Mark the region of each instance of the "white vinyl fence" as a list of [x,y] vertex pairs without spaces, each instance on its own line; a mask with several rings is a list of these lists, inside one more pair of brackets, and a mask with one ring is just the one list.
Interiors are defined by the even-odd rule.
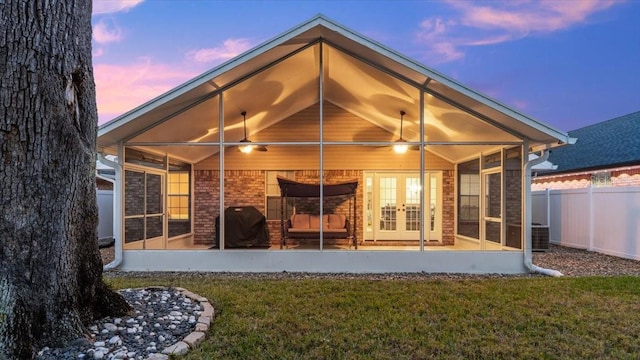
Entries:
[[98,240],[109,240],[113,238],[113,190],[97,190],[98,215],[99,219],[98,230]]
[[549,226],[549,238],[551,243],[559,245],[585,249],[625,258],[640,260],[640,187],[591,187],[579,189],[536,191],[532,192],[532,222]]

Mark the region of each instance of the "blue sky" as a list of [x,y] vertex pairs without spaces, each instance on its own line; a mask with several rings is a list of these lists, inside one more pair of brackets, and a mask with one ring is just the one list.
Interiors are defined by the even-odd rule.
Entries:
[[507,105],[563,131],[568,131],[640,110],[640,1],[590,1],[576,0],[534,1],[523,0],[501,1],[315,1],[93,0],[93,56],[100,124],[105,122],[151,99],[203,72],[299,24],[320,13]]

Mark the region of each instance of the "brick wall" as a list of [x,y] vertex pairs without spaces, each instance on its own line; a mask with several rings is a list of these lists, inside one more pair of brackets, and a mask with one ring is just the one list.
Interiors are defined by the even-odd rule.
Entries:
[[[204,244],[211,245],[215,244],[215,220],[219,215],[220,203],[218,198],[220,183],[220,170],[195,170],[194,175],[194,244]],[[253,206],[264,215],[265,191],[265,172],[260,170],[226,170],[224,174],[224,187],[225,201],[224,208],[236,206]]]
[[447,170],[442,172],[442,192],[443,196],[442,211],[442,243],[445,245],[453,245],[455,241],[454,231],[455,199],[455,172],[452,170]]
[[640,166],[633,168],[629,169],[612,171],[611,176],[611,185],[616,187],[631,186],[640,186]]
[[591,184],[591,174],[578,174],[576,175],[572,175],[549,177],[540,177],[532,180],[532,191],[544,190],[548,188],[551,189],[573,189],[589,187]]
[[[521,224],[522,220],[522,170],[505,170],[505,199],[506,215],[505,219],[507,227],[511,225]],[[517,234],[513,234],[509,237],[508,235],[506,241],[508,246],[518,248],[522,247],[521,235]]]
[[[589,187],[592,183],[591,178],[593,173],[583,173],[579,174],[554,175],[546,176],[541,176],[532,180],[532,191],[550,189],[554,190],[559,189],[572,189]],[[614,169],[610,170],[611,176],[611,181],[610,186],[615,187],[636,186],[640,186],[640,166],[633,166],[633,167],[622,169]]]
[[215,241],[215,219],[219,214],[219,200],[220,172],[217,170],[196,170],[194,173],[194,189],[193,193],[194,205],[194,217],[193,221],[194,227],[194,244],[206,244],[213,245]]
[[[219,201],[217,197],[219,186],[219,170],[195,170],[194,175],[194,244],[215,244],[215,219],[219,214]],[[256,171],[228,170],[225,174],[225,208],[229,206],[254,206],[264,214],[265,190],[265,171]],[[325,197],[323,206],[325,213],[332,213],[345,215],[351,223],[357,218],[356,229],[356,234],[359,241],[363,239],[362,223],[363,219],[363,196],[364,186],[362,182],[363,174],[361,170],[333,170],[325,172],[324,181],[329,184],[344,182],[356,179],[359,181],[355,200],[357,205],[355,218],[349,196]],[[446,244],[454,244],[454,211],[455,193],[454,188],[455,178],[453,170],[443,171],[443,203],[442,242]],[[319,199],[305,199],[301,198],[296,200],[296,212],[301,213],[319,213]],[[308,183],[319,183],[319,170],[300,170],[295,172],[296,181]],[[280,220],[267,221],[271,243],[275,245],[280,243],[281,233]],[[325,244],[336,243],[347,243],[342,240],[327,240]]]
[[113,190],[113,185],[111,182],[98,178],[96,178],[96,189],[101,190]]
[[[215,219],[219,214],[219,200],[217,196],[219,189],[219,170],[195,170],[194,175],[194,244],[215,244]],[[226,170],[225,175],[225,208],[232,206],[253,206],[264,214],[265,210],[265,171],[243,170]],[[349,215],[349,197],[340,196],[333,198],[326,197],[324,204],[324,212]],[[326,171],[325,182],[330,183],[336,183],[362,178],[362,171],[345,170]],[[319,199],[296,199],[297,212],[319,213]],[[312,183],[318,183],[319,171],[295,171],[296,181]],[[280,220],[267,221],[272,244],[279,244],[281,236]],[[362,233],[360,221],[358,221],[358,238],[362,239]],[[359,184],[357,197],[362,198],[362,184]],[[358,217],[362,212],[362,204],[358,204]]]

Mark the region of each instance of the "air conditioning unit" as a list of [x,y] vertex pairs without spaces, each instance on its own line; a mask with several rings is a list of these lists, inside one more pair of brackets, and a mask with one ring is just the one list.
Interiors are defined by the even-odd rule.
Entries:
[[[549,227],[545,225],[533,224],[531,228],[532,234],[531,233],[532,241],[532,251],[545,251],[549,250]],[[507,229],[507,234],[506,245],[515,248],[521,248],[521,224],[508,224]]]
[[545,251],[549,250],[549,227],[545,225],[532,225],[531,229],[532,247],[532,251]]

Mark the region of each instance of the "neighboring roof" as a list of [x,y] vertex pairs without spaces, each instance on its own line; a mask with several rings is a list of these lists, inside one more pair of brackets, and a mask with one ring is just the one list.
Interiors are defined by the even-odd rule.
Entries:
[[627,165],[640,164],[640,111],[568,132],[569,136],[579,139],[575,144],[561,147],[551,150],[548,160],[557,165],[557,169],[543,173],[551,174],[619,167]]
[[[318,14],[318,16],[214,68],[99,127],[98,132],[98,151],[113,153],[118,142],[138,143],[165,142],[165,152],[180,151],[184,160],[196,162],[210,156],[215,149],[209,146],[189,147],[175,145],[182,142],[197,143],[214,143],[219,140],[219,116],[223,117],[225,142],[241,141],[242,137],[242,121],[239,116],[241,110],[248,113],[246,123],[251,132],[259,132],[288,117],[319,102],[318,80],[322,66],[324,100],[337,106],[379,127],[398,135],[398,110],[406,110],[409,118],[419,118],[420,88],[424,93],[426,134],[431,150],[437,153],[439,145],[454,142],[520,142],[526,139],[532,148],[575,141],[565,133],[525,115],[461,84],[421,64]],[[420,141],[417,121],[405,121],[404,136],[407,141]],[[465,145],[454,152],[447,148],[447,152],[460,159],[471,155],[475,146]]]

